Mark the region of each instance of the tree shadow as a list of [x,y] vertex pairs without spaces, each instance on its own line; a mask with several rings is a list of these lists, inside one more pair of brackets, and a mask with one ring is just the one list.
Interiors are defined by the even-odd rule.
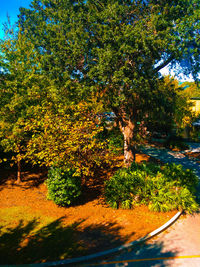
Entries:
[[21,185],[24,187],[22,188],[29,188],[38,187],[46,180],[47,176],[47,170],[43,168],[35,168],[30,171],[26,171],[22,172],[22,181],[23,181]]
[[0,228],[0,264],[24,264],[51,261],[56,261],[68,258],[77,257],[94,253],[121,245],[128,240],[129,236],[122,238],[119,232],[121,228],[112,223],[105,225],[92,224],[85,228],[83,226],[84,220],[78,221],[69,226],[64,226],[62,223],[63,217],[62,217],[40,228],[37,219],[32,220],[27,223],[20,221],[16,227],[10,228],[3,232]]
[[20,184],[16,184],[17,170],[15,166],[14,166],[11,168],[5,169],[7,168],[0,168],[0,190],[2,190],[4,185],[10,185],[18,187],[23,187],[21,188],[27,189],[35,187],[39,187],[45,180],[47,177],[47,169],[43,167],[34,166],[34,167],[29,164],[30,165],[24,165],[21,173],[21,177],[22,181]]
[[111,176],[121,167],[117,166],[109,166],[108,164],[104,164],[104,165],[100,167],[98,165],[94,170],[95,176],[89,177],[85,177],[82,187],[82,193],[80,197],[70,206],[76,206],[83,205],[89,202],[97,199],[100,204],[105,205],[104,194],[105,183],[109,178]]
[[178,252],[177,250],[170,251],[166,251],[165,247],[163,242],[156,242],[150,243],[147,241],[138,245],[134,246],[133,248],[126,249],[111,256],[108,256],[101,260],[94,260],[89,262],[88,265],[95,266],[115,267],[114,266],[120,267],[124,266],[145,267],[150,267],[157,266],[161,267],[172,266],[171,264],[168,265],[166,261],[167,259],[169,260],[176,256]]
[[15,174],[12,170],[0,168],[0,184],[1,188],[0,186],[0,191],[2,190],[3,186],[8,180],[13,181],[16,179]]

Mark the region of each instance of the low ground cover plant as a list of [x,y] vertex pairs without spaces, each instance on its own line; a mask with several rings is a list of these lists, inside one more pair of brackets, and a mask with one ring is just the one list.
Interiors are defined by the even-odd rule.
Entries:
[[106,182],[105,189],[105,198],[107,203],[114,208],[119,208],[119,207],[127,209],[134,207],[136,205],[141,205],[143,204],[148,205],[149,209],[153,211],[160,211],[164,212],[176,209],[181,210],[183,209],[188,212],[191,213],[199,209],[195,199],[195,190],[198,183],[198,178],[191,169],[184,170],[182,165],[168,164],[161,166],[154,164],[139,164],[133,163],[130,168],[123,168],[119,170]]
[[62,168],[56,167],[52,167],[48,172],[48,178],[46,181],[47,186],[48,190],[48,199],[52,200],[58,205],[63,206],[67,206],[73,204],[81,194],[81,179],[79,176],[75,175],[75,171],[71,169],[70,170],[66,170]]

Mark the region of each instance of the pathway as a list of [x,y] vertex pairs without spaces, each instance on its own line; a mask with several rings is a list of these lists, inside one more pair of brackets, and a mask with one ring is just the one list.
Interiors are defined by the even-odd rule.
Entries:
[[[111,267],[115,266],[120,267],[120,266],[159,267],[171,266],[176,267],[176,266],[187,267],[200,267],[200,212],[194,215],[181,216],[171,227],[153,239],[149,240],[146,244],[119,255],[103,261],[96,261],[97,265],[92,263],[91,266],[100,266]],[[141,151],[147,154],[159,159],[164,162],[182,164],[186,168],[194,169],[200,179],[200,167],[198,163],[189,159],[189,158],[182,153],[178,152],[173,152],[169,150],[157,148],[149,146],[141,147]],[[194,149],[198,149],[196,145]],[[198,192],[200,193],[200,188]]]

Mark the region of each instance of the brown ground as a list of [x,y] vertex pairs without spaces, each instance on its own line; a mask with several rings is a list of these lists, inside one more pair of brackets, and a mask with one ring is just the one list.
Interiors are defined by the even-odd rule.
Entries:
[[185,153],[189,158],[194,159],[192,158],[196,159],[200,164],[200,152],[188,152],[186,153]]
[[[2,184],[0,186],[0,209],[20,206],[27,207],[32,213],[41,214],[48,217],[52,217],[56,220],[62,220],[63,226],[68,226],[74,223],[76,224],[76,238],[83,247],[87,248],[87,251],[84,251],[83,254],[88,254],[112,248],[122,244],[127,243],[142,237],[160,226],[170,219],[176,212],[176,211],[164,213],[153,212],[149,212],[146,206],[137,207],[131,210],[125,210],[121,209],[115,210],[110,208],[104,201],[102,191],[102,185],[91,185],[90,188],[84,191],[81,203],[75,206],[66,208],[62,207],[59,207],[51,201],[46,199],[47,190],[45,185],[43,182],[46,176],[46,172],[32,172],[28,171],[23,173],[23,183],[19,185],[13,183],[13,174]],[[144,160],[149,160],[149,156],[142,154],[137,154],[136,159],[137,163]]]

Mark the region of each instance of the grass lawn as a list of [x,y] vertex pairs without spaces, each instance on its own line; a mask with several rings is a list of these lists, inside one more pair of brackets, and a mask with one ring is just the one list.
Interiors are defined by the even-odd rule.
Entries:
[[[0,186],[0,264],[21,264],[51,261],[81,256],[116,247],[122,244],[130,242],[139,238],[147,234],[163,224],[171,218],[177,211],[165,213],[149,212],[147,207],[143,206],[128,210],[119,209],[115,210],[111,209],[104,201],[103,194],[103,182],[108,174],[106,171],[100,175],[100,183],[92,183],[84,190],[82,198],[79,204],[66,208],[57,206],[51,201],[46,199],[47,190],[44,182],[46,174],[42,174],[35,170],[23,172],[23,183],[18,185],[13,182],[13,173],[9,174],[5,181],[1,175],[0,180],[4,181]],[[147,155],[137,154],[136,161],[148,160],[150,159]]]

